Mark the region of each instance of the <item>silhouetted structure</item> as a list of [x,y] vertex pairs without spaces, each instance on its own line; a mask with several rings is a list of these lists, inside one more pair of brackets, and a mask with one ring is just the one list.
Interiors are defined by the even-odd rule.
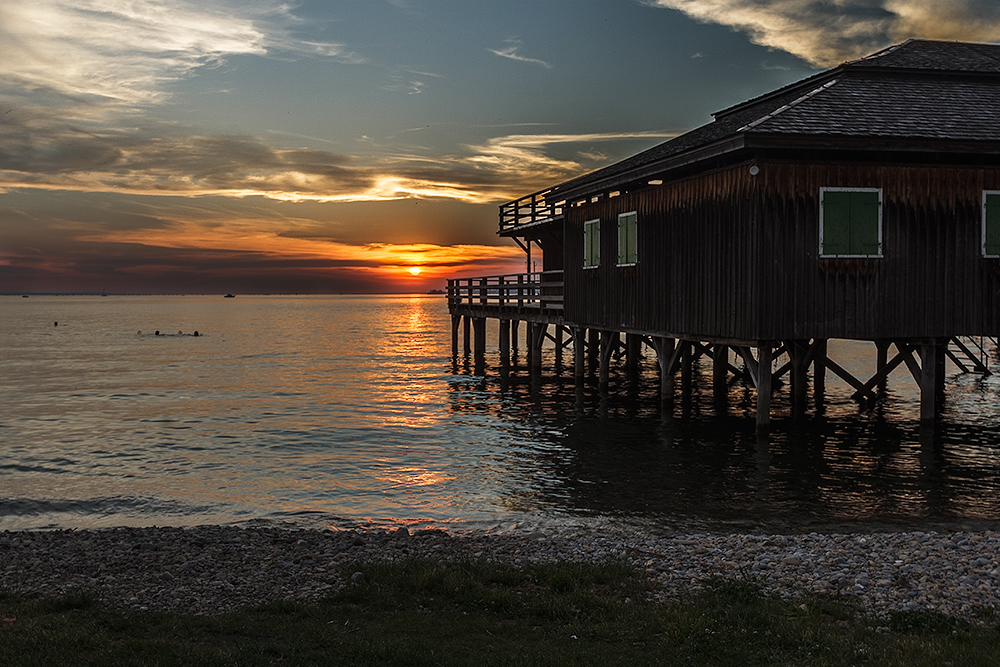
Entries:
[[[484,351],[485,318],[499,318],[501,359],[509,348],[511,323],[528,322],[528,354],[537,368],[542,340],[555,325],[560,351],[564,331],[574,343],[577,376],[582,378],[588,330],[592,353],[600,353],[601,381],[607,383],[609,359],[624,332],[630,356],[644,339],[658,354],[665,400],[672,400],[675,372],[687,383],[692,360],[704,355],[714,360],[716,395],[723,401],[731,373],[748,375],[758,390],[758,425],[767,428],[773,381],[788,373],[795,406],[805,405],[808,368],[814,368],[814,388],[821,396],[827,370],[854,385],[858,399],[873,398],[890,371],[905,363],[921,388],[921,419],[933,420],[942,397],[946,356],[987,373],[981,338],[1000,334],[1000,45],[910,40],[714,114],[714,121],[618,163],[502,205],[499,232],[525,248],[532,269],[532,247],[542,251],[542,272],[449,281],[455,351],[461,320],[476,331],[476,356]],[[878,351],[877,371],[867,382],[854,377],[826,355],[828,339],[873,340]],[[789,361],[775,369],[774,359],[786,353]]]

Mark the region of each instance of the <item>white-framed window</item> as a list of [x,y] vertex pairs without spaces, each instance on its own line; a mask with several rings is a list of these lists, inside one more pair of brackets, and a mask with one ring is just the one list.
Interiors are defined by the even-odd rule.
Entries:
[[637,212],[633,212],[623,213],[618,216],[618,266],[631,266],[637,264]]
[[600,264],[600,219],[584,221],[584,268],[597,268]]
[[879,258],[883,256],[882,239],[882,190],[878,188],[844,188],[822,187],[820,191],[820,257],[866,257]]
[[982,204],[982,255],[986,258],[1000,258],[1000,191],[988,191],[983,191]]

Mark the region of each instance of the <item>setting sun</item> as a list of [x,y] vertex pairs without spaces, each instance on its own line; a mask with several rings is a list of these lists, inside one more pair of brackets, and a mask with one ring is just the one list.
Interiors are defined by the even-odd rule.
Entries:
[[417,266],[414,266],[409,268],[409,272],[410,274],[415,276],[420,274],[421,272],[421,267]]

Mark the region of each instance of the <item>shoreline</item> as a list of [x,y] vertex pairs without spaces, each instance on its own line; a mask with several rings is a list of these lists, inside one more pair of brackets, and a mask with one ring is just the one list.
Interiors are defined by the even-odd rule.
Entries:
[[571,533],[418,530],[327,530],[281,526],[201,526],[180,528],[160,527],[0,532],[0,592],[27,597],[53,597],[72,592],[88,592],[108,607],[211,615],[277,600],[315,602],[350,583],[350,563],[423,558],[447,562],[483,558],[519,567],[558,560],[587,562],[622,561],[644,570],[653,584],[655,601],[673,600],[701,587],[700,581],[713,576],[753,579],[767,593],[789,599],[810,592],[854,597],[869,614],[883,615],[890,611],[931,610],[973,620],[991,608],[1000,608],[1000,533],[992,530],[941,533],[928,531],[782,534],[733,534],[711,533],[664,536],[641,532],[578,531]]

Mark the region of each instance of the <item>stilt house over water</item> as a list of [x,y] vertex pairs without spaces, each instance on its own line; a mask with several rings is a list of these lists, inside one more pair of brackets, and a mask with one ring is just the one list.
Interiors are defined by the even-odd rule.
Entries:
[[[467,352],[472,328],[478,362],[482,362],[486,318],[500,319],[500,364],[507,364],[519,322],[526,322],[529,365],[538,369],[542,340],[555,339],[558,352],[573,343],[576,376],[582,378],[587,354],[599,363],[601,383],[607,384],[609,359],[623,344],[630,359],[643,340],[658,353],[664,400],[673,400],[675,372],[688,384],[692,360],[703,355],[713,360],[715,395],[723,401],[732,375],[747,376],[757,388],[757,425],[767,428],[774,380],[788,373],[794,406],[805,406],[810,366],[815,391],[821,395],[827,371],[851,383],[861,400],[875,398],[888,373],[905,364],[921,389],[921,419],[933,420],[942,399],[946,355],[962,368],[987,372],[979,342],[1000,332],[1000,45],[911,40],[715,113],[714,121],[613,165],[501,205],[499,236],[512,238],[528,253],[527,274],[449,280],[454,349],[463,318]],[[871,379],[857,379],[826,354],[829,338],[874,341],[878,364]],[[532,250],[541,251],[541,272],[532,272]]]

